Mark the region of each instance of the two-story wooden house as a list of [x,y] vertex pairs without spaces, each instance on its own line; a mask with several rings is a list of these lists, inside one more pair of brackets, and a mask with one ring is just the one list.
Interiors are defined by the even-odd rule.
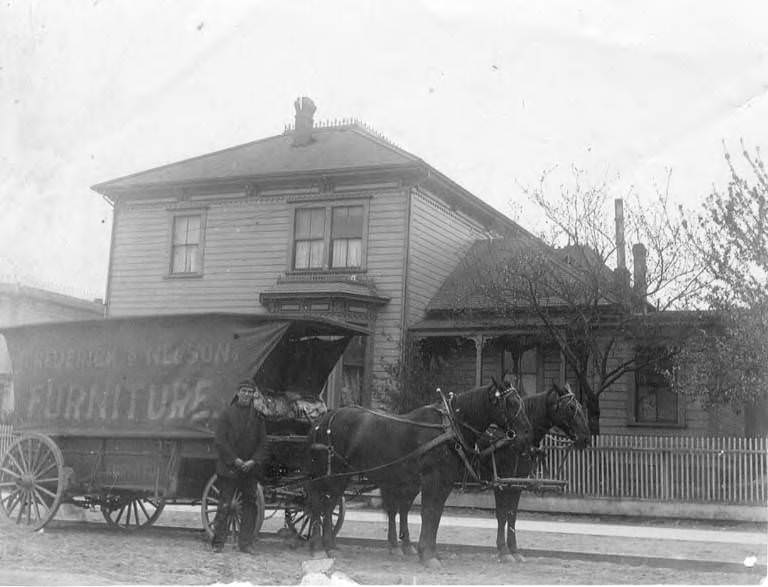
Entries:
[[351,345],[331,379],[326,400],[331,406],[352,401],[378,406],[387,381],[387,366],[399,356],[402,332],[423,317],[426,306],[474,240],[490,235],[502,235],[520,229],[514,222],[414,155],[399,148],[356,120],[332,124],[314,123],[315,105],[307,97],[295,101],[295,121],[282,134],[97,184],[92,188],[107,198],[114,208],[106,303],[108,316],[144,315],[193,312],[296,313],[328,314],[369,327],[372,334]]

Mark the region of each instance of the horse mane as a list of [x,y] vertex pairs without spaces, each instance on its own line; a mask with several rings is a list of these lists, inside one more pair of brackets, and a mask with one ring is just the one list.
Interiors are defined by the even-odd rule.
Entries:
[[549,394],[552,393],[552,389],[540,393],[524,397],[524,402],[526,411],[533,430],[533,445],[537,446],[552,426],[547,407]]
[[487,384],[459,393],[454,396],[454,408],[471,421],[486,420],[490,411],[488,397],[488,391],[492,384]]

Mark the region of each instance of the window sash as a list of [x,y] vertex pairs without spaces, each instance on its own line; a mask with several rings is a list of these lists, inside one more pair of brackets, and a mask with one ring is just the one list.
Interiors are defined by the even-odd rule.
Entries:
[[362,238],[363,226],[363,206],[341,206],[332,208],[332,230],[331,239],[343,239]]
[[299,208],[295,209],[293,244],[293,258],[292,269],[297,270],[318,270],[332,268],[361,268],[363,264],[363,241],[365,206],[360,205],[334,206],[307,208]]
[[324,242],[321,240],[297,240],[295,244],[295,250],[294,269],[320,269],[323,267],[324,249]]
[[331,267],[338,268],[340,267],[345,268],[360,267],[362,260],[362,238],[352,238],[348,239],[334,239],[332,242],[332,252]]
[[660,370],[667,366],[660,350],[653,348],[645,348],[638,351],[638,359],[642,364],[659,356],[655,361],[650,362],[635,370],[635,421],[648,424],[677,424],[679,419],[678,403],[679,399],[676,393],[670,389],[669,383],[664,375]]
[[200,271],[200,249],[202,220],[201,215],[178,215],[173,217],[171,261],[171,274],[188,273],[196,273]]

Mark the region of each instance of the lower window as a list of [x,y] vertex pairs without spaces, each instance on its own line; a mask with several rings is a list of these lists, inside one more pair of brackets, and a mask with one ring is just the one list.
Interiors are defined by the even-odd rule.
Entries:
[[678,395],[672,390],[669,376],[671,372],[672,362],[667,350],[662,348],[643,348],[638,351],[637,362],[638,366],[635,372],[635,419],[636,423],[659,424],[679,424]]

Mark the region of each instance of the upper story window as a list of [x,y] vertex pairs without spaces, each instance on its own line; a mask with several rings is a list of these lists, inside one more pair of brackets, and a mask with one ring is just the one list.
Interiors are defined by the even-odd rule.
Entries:
[[198,275],[202,273],[202,257],[204,222],[204,214],[200,211],[186,211],[182,212],[174,212],[171,217],[171,236],[170,275]]
[[296,209],[295,226],[294,269],[319,269],[323,267],[325,243],[325,208],[308,208],[306,209]]
[[344,206],[332,208],[331,245],[331,267],[335,268],[344,267],[361,267],[362,253],[363,211],[363,206]]
[[364,233],[366,210],[365,205],[331,206],[299,208],[295,209],[293,247],[293,258],[292,269],[297,270],[349,269],[356,269],[364,267]]
[[650,347],[638,348],[637,355],[638,367],[635,371],[635,379],[634,418],[636,423],[662,425],[675,425],[680,423],[679,397],[672,389],[669,376],[671,372],[672,362],[668,352],[664,348]]

